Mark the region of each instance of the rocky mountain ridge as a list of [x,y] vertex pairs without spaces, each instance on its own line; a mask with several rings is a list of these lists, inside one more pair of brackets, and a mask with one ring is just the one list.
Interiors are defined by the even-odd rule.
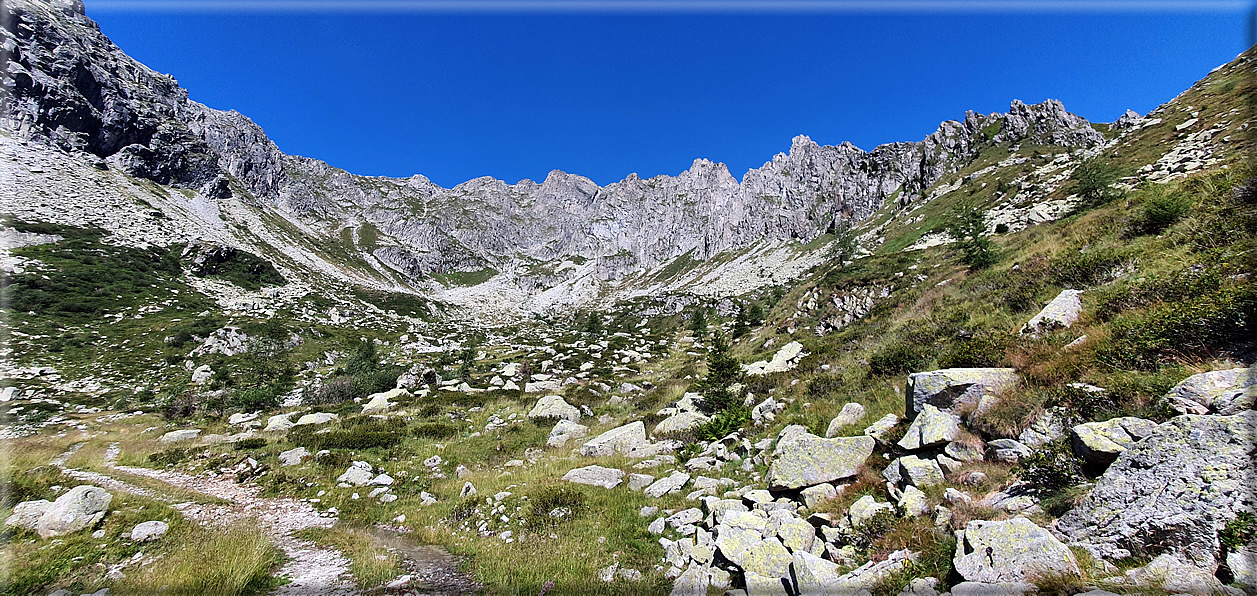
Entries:
[[[243,202],[279,215],[319,241],[352,236],[351,251],[374,267],[359,273],[400,289],[439,287],[425,279],[444,274],[485,272],[526,293],[549,288],[583,274],[606,282],[666,264],[684,254],[697,262],[760,242],[809,241],[838,225],[863,220],[889,200],[905,206],[919,200],[936,181],[970,163],[984,146],[1021,144],[1085,149],[1104,143],[1104,136],[1053,99],[1033,106],[1014,100],[1007,114],[966,114],[963,121],[947,121],[921,142],[885,144],[867,152],[849,144],[822,147],[805,136],[794,137],[790,149],[736,180],[724,165],[699,158],[679,176],[630,177],[602,188],[581,176],[553,170],[542,183],[526,180],[511,184],[485,176],[445,189],[418,175],[403,179],[355,176],[318,160],[283,154],[256,124],[240,113],[214,110],[192,100],[172,77],[154,72],[119,50],[85,14],[82,2],[17,0],[4,5],[3,47],[12,58],[5,77],[6,96],[0,102],[0,123],[13,139],[72,152],[97,165],[167,186],[191,190],[210,201]],[[546,268],[569,259],[585,267]]]

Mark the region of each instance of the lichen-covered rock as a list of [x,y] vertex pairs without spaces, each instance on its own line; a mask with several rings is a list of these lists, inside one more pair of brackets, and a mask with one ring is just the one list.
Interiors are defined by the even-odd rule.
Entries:
[[579,422],[581,415],[580,409],[566,402],[560,395],[548,395],[539,399],[527,415],[529,419],[561,419],[573,422]]
[[46,508],[36,524],[35,530],[43,538],[70,534],[93,526],[105,516],[112,498],[111,494],[101,488],[88,485],[80,485],[62,495]]
[[923,459],[913,455],[906,455],[892,461],[883,472],[883,476],[889,482],[895,485],[902,485],[906,483],[921,488],[940,484],[945,480],[945,476],[937,461],[930,459]]
[[1015,386],[1019,381],[1019,377],[1013,368],[951,368],[910,374],[907,383],[905,412],[909,418],[914,417],[923,410],[925,404],[930,404],[942,410],[949,411],[956,406],[962,405],[980,408],[980,402],[983,398],[995,396]]
[[1019,517],[1001,521],[974,520],[968,523],[963,531],[957,531],[957,547],[953,560],[956,571],[966,580],[986,583],[1019,582],[1030,580],[1040,574],[1060,573],[1079,577],[1081,571],[1073,554],[1068,547],[1045,530],[1027,519]]
[[1056,522],[1059,532],[1100,558],[1109,559],[1172,553],[1212,571],[1221,555],[1216,533],[1243,511],[1257,511],[1257,498],[1250,488],[1257,485],[1253,460],[1257,452],[1257,411],[1248,411],[1232,416],[1181,415],[1157,427],[1153,433],[1124,451],[1099,479],[1085,500]]
[[742,365],[743,370],[750,375],[762,375],[783,372],[793,369],[801,358],[805,355],[802,344],[796,341],[791,341],[780,348],[771,361],[760,361],[749,364]]
[[645,495],[654,498],[659,498],[666,494],[680,491],[690,479],[691,475],[681,472],[674,472],[668,476],[659,479],[650,485],[643,491]]
[[572,469],[561,478],[565,481],[610,489],[619,485],[623,480],[625,474],[622,470],[594,465]]
[[605,457],[617,454],[628,455],[636,449],[643,447],[649,444],[645,431],[644,422],[636,421],[607,431],[587,442],[579,450],[580,454],[587,457]]
[[777,538],[771,537],[760,541],[741,551],[732,561],[748,573],[754,573],[766,577],[786,578],[789,574],[792,558],[790,554]]
[[836,437],[844,427],[856,424],[866,415],[866,409],[860,404],[851,402],[844,405],[842,409],[837,416],[833,418],[827,428],[825,436],[828,438]]
[[1067,328],[1077,321],[1082,311],[1082,306],[1080,297],[1083,292],[1079,290],[1066,289],[1059,294],[1037,314],[1029,320],[1021,330],[1021,334],[1037,337],[1054,329]]
[[269,417],[266,425],[263,430],[265,432],[284,432],[292,428],[294,425],[290,418],[291,414],[279,414]]
[[791,561],[791,578],[795,592],[800,596],[825,596],[842,593],[843,586],[840,586],[838,579],[840,575],[836,564],[806,552],[794,552]]
[[1102,422],[1085,423],[1074,426],[1071,430],[1071,444],[1075,453],[1090,464],[1105,467],[1115,461],[1118,455],[1140,440],[1152,434],[1158,426],[1155,422],[1134,417],[1121,417]]
[[656,436],[679,432],[683,432],[689,430],[707,422],[711,418],[699,412],[681,411],[659,422],[651,434]]
[[1240,368],[1202,373],[1188,377],[1175,386],[1164,396],[1164,400],[1175,410],[1181,413],[1202,415],[1213,413],[1224,415],[1233,415],[1253,408],[1257,398],[1257,363],[1247,368]]
[[197,439],[201,432],[201,429],[182,429],[168,432],[161,436],[159,441],[163,443],[167,443],[187,441]]
[[861,497],[850,506],[847,513],[849,523],[853,528],[857,528],[867,523],[883,511],[894,513],[894,506],[887,502],[879,502],[871,495],[866,495]]
[[547,446],[552,447],[561,447],[567,444],[571,440],[585,438],[588,434],[588,427],[562,418],[551,430],[547,440]]
[[899,447],[908,451],[914,451],[943,445],[956,439],[960,432],[959,420],[952,413],[942,411],[928,403],[923,405],[921,412],[915,417],[903,437],[898,443]]
[[812,486],[854,476],[858,468],[871,454],[875,445],[874,439],[866,436],[862,437],[835,438],[827,439],[808,434],[791,439],[772,463],[765,479],[772,490],[794,489]]
[[899,422],[899,417],[894,414],[887,414],[876,421],[864,430],[863,434],[874,439],[879,443],[883,442],[882,438]]
[[393,400],[398,400],[411,397],[410,392],[403,388],[395,388],[385,392],[376,393],[369,395],[367,403],[363,405],[362,414],[366,415],[375,414],[379,414],[387,411],[396,405]]

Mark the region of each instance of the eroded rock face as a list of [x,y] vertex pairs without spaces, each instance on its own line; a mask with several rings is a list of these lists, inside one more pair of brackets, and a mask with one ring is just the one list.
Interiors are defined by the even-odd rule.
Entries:
[[1183,415],[1170,420],[1119,455],[1081,504],[1057,521],[1059,532],[1100,558],[1113,559],[1171,553],[1208,568],[1215,568],[1220,555],[1217,532],[1242,511],[1257,511],[1257,499],[1251,489],[1257,482],[1253,459],[1257,452],[1257,411],[1248,411],[1232,416]]
[[858,467],[871,455],[876,441],[868,436],[826,439],[807,434],[792,438],[783,444],[779,442],[779,454],[771,465],[766,477],[769,487],[775,490],[802,488],[854,476]]
[[1068,547],[1046,531],[1025,518],[1013,518],[1002,521],[975,520],[968,523],[963,531],[957,531],[957,548],[953,561],[956,571],[968,581],[988,583],[1021,582],[1032,580],[1038,574],[1059,573],[1080,576],[1081,571],[1073,554]]

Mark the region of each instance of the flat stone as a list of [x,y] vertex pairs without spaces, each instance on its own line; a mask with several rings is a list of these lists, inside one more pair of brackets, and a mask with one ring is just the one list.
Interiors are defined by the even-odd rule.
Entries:
[[163,443],[169,443],[193,440],[197,439],[202,431],[199,429],[183,429],[181,430],[171,431],[166,433],[160,437],[159,441]]
[[1181,413],[1202,415],[1213,413],[1224,415],[1232,415],[1254,408],[1254,404],[1257,399],[1257,363],[1250,367],[1208,372],[1190,376],[1179,383],[1164,396],[1164,400],[1175,410]]
[[294,426],[313,425],[318,425],[325,424],[338,419],[338,415],[333,413],[312,413],[301,416],[294,424]]
[[863,464],[871,454],[876,444],[872,437],[821,438],[810,434],[792,439],[786,448],[773,461],[765,478],[771,489],[776,490],[801,488],[851,477],[855,475],[859,466]]
[[687,431],[703,424],[709,421],[710,417],[698,412],[678,412],[660,422],[651,433],[658,436]]
[[1024,325],[1020,332],[1021,334],[1036,337],[1056,329],[1071,327],[1073,323],[1077,321],[1082,311],[1081,296],[1083,292],[1079,290],[1065,289]]
[[953,558],[954,568],[965,580],[986,583],[1021,582],[1031,580],[1035,575],[1054,572],[1080,577],[1081,571],[1071,550],[1047,531],[1024,518],[1017,517],[1001,521],[974,520],[968,523],[963,531],[957,532],[957,549]]
[[140,523],[134,526],[130,534],[131,540],[137,542],[145,542],[159,539],[166,534],[169,528],[169,524],[163,521],[154,520]]
[[625,473],[618,469],[592,465],[584,467],[572,469],[561,478],[565,481],[610,489],[619,485],[623,480]]
[[628,486],[631,491],[639,491],[646,487],[654,482],[655,477],[647,474],[633,473],[628,476]]
[[661,478],[650,485],[643,491],[646,496],[654,498],[658,498],[664,495],[680,491],[690,479],[691,475],[681,472],[675,472],[666,477]]
[[994,396],[1014,387],[1019,381],[1019,377],[1013,368],[952,368],[909,374],[905,396],[907,417],[912,418],[922,411],[926,403],[945,411],[950,411],[957,406],[977,406],[985,396]]
[[588,434],[588,427],[565,419],[561,419],[551,430],[547,440],[547,446],[552,447],[564,447],[569,440],[585,438]]
[[560,395],[548,395],[539,399],[526,416],[530,419],[558,419],[567,420],[574,423],[579,421],[581,417],[580,409],[566,402]]
[[278,458],[282,466],[290,466],[299,465],[303,459],[312,455],[303,447],[299,447],[279,453]]
[[290,418],[291,414],[278,414],[268,418],[267,424],[263,430],[265,432],[284,432],[292,428],[294,425]]
[[1155,422],[1134,417],[1120,417],[1101,422],[1085,423],[1074,426],[1070,432],[1071,445],[1075,453],[1090,464],[1100,466],[1108,466],[1123,452],[1140,440],[1152,434],[1158,426]]
[[636,449],[650,444],[647,439],[643,422],[637,421],[606,431],[583,445],[579,450],[580,455],[588,457],[605,457],[617,454],[628,455]]
[[833,418],[828,426],[825,434],[826,438],[831,438],[837,436],[843,428],[857,423],[864,418],[866,411],[863,405],[853,402],[845,404],[839,414]]

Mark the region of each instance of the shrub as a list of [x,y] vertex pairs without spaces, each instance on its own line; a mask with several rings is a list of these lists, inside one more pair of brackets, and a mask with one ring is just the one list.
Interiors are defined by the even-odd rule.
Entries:
[[740,404],[729,407],[719,412],[708,421],[695,429],[696,438],[703,441],[712,441],[720,439],[743,428],[751,420],[750,409]]
[[447,439],[458,435],[460,428],[452,423],[444,422],[427,422],[415,425],[411,430],[411,434],[416,437],[439,439]]
[[1250,344],[1257,335],[1257,291],[1250,285],[1223,288],[1214,293],[1182,302],[1166,304],[1142,313],[1136,313],[1116,319],[1112,324],[1109,342],[1101,351],[1102,356],[1110,362],[1121,366],[1154,370],[1165,360],[1181,358],[1198,359],[1214,356],[1236,346]]
[[468,519],[475,513],[478,503],[477,499],[473,497],[463,500],[453,507],[446,518],[451,521],[460,521]]
[[1113,186],[1120,179],[1120,171],[1113,165],[1097,156],[1080,162],[1072,172],[1073,190],[1082,200],[1083,206],[1088,207],[1100,206],[1121,197],[1123,192]]
[[861,550],[867,549],[878,539],[894,528],[899,519],[894,509],[881,510],[863,523],[853,528],[849,541],[851,545]]
[[251,437],[239,441],[234,444],[234,449],[238,451],[251,450],[257,449],[265,447],[268,443],[266,439],[261,437]]
[[1192,199],[1182,192],[1167,192],[1160,187],[1146,191],[1148,195],[1143,204],[1142,208],[1135,218],[1133,229],[1142,234],[1158,234],[1187,215],[1193,204]]
[[171,466],[182,462],[190,457],[192,450],[189,448],[174,448],[150,454],[147,458],[149,462],[163,466]]
[[730,385],[739,381],[742,376],[742,370],[737,360],[730,355],[730,346],[723,336],[718,333],[713,338],[711,347],[708,355],[707,374],[699,384],[699,388],[703,395],[707,407],[714,412],[719,412],[742,405],[741,393],[736,394],[728,389]]
[[1244,511],[1237,514],[1236,518],[1228,522],[1218,533],[1219,542],[1229,551],[1234,551],[1240,548],[1257,543],[1257,516],[1250,512]]
[[950,212],[945,227],[948,234],[956,240],[964,254],[963,262],[976,269],[986,268],[998,261],[997,253],[986,230],[987,225],[985,213],[975,202],[966,201],[958,203]]
[[400,429],[394,424],[390,424],[367,417],[360,417],[368,420],[363,422],[344,424],[340,428],[318,433],[312,433],[305,429],[298,428],[288,431],[287,438],[290,443],[315,451],[323,449],[341,449],[358,450],[376,448],[387,448],[399,444],[405,437],[404,431]]
[[917,342],[907,341],[897,341],[874,352],[869,358],[869,371],[872,376],[883,376],[905,374],[921,370],[928,361],[926,347]]
[[1003,366],[1007,360],[1005,353],[1011,342],[1011,338],[1006,335],[999,335],[992,333],[978,333],[959,338],[948,347],[946,352],[939,358],[938,366],[944,368],[983,367]]
[[352,377],[345,375],[341,375],[330,378],[326,381],[316,390],[307,395],[306,401],[313,405],[322,405],[340,403],[351,400],[357,395]]
[[1050,277],[1056,284],[1069,288],[1079,288],[1093,286],[1111,279],[1117,270],[1130,261],[1129,256],[1111,248],[1093,248],[1089,250],[1066,250],[1052,258],[1048,264],[1047,271]]
[[549,530],[573,520],[587,511],[587,495],[582,491],[569,487],[557,487],[551,486],[543,489],[531,496],[530,502],[531,506],[524,519],[526,527],[535,531]]
[[1085,481],[1086,477],[1083,472],[1083,461],[1074,454],[1065,440],[1058,440],[1041,447],[1029,456],[1020,460],[1020,477],[1029,484],[1030,488],[1039,495],[1051,495]]

